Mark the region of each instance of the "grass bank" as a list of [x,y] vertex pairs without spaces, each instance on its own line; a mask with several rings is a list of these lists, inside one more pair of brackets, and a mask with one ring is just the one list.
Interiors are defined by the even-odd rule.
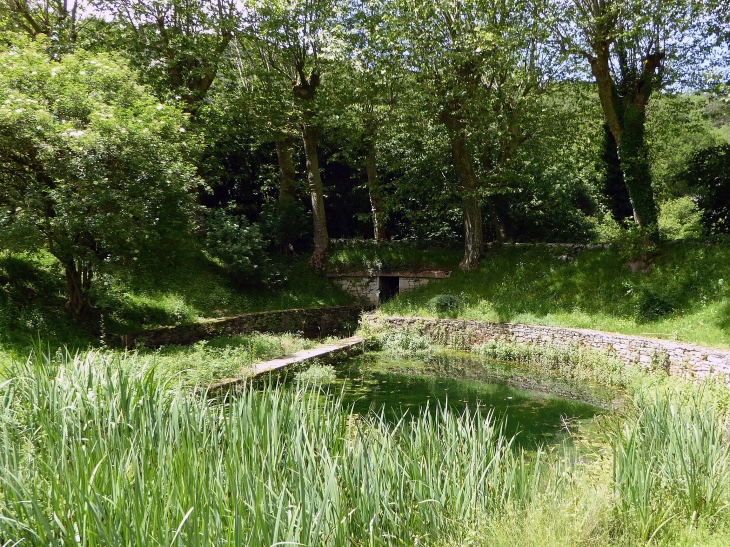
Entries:
[[200,252],[191,251],[165,267],[134,270],[110,267],[95,276],[93,292],[94,316],[84,324],[77,324],[71,320],[65,307],[65,284],[63,274],[55,258],[45,253],[8,255],[0,253],[0,360],[10,357],[24,359],[38,334],[54,347],[67,347],[74,350],[96,345],[99,337],[90,332],[103,330],[110,333],[131,332],[154,326],[184,324],[203,319],[251,312],[299,308],[311,308],[352,304],[352,298],[326,279],[310,271],[304,262],[296,262],[287,267],[287,280],[272,288],[236,284],[228,278],[220,267]]
[[[562,327],[586,328],[620,333],[669,339],[730,349],[730,280],[725,279],[730,268],[730,248],[722,244],[686,243],[667,245],[648,273],[632,274],[620,254],[614,249],[593,249],[574,251],[565,248],[544,246],[526,247],[507,246],[489,251],[477,270],[465,272],[455,269],[451,277],[398,296],[381,307],[382,314],[428,317],[446,316],[497,322],[511,322]],[[442,295],[449,295],[449,300],[437,299]]]
[[627,415],[602,421],[605,441],[577,459],[572,452],[539,453],[516,451],[495,420],[470,412],[455,414],[447,409],[419,414],[394,425],[376,414],[354,418],[338,397],[319,397],[316,386],[299,384],[288,388],[245,389],[237,398],[220,403],[163,385],[136,356],[92,353],[84,358],[38,353],[31,360],[13,364],[12,379],[0,385],[0,544],[55,545],[299,545],[310,546],[435,544],[444,546],[531,545],[537,546],[724,545],[730,540],[730,460],[719,418],[702,390],[683,384],[682,400],[671,383],[647,393]]

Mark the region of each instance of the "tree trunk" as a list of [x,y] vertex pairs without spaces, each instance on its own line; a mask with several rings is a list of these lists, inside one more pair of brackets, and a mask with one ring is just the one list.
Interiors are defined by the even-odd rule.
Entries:
[[280,173],[279,202],[296,198],[296,193],[294,183],[296,176],[296,172],[293,161],[291,148],[292,144],[291,139],[287,138],[283,138],[276,141],[276,150]]
[[494,197],[490,195],[485,200],[490,219],[494,230],[497,243],[502,244],[506,241],[507,237],[505,225],[503,220],[499,213]]
[[647,246],[658,241],[657,207],[654,198],[650,170],[644,137],[645,121],[645,108],[652,92],[654,80],[664,58],[664,52],[659,52],[646,56],[643,61],[641,74],[637,74],[630,80],[621,82],[622,94],[618,93],[617,88],[610,71],[610,42],[606,39],[594,43],[595,58],[590,59],[591,68],[597,84],[600,99],[606,122],[617,144],[621,168],[633,210],[635,222],[644,233]]
[[90,310],[89,301],[89,292],[92,276],[92,269],[90,264],[85,265],[80,261],[78,267],[74,259],[68,259],[64,264],[68,294],[68,299],[65,306],[70,312],[74,319],[80,319],[86,316]]
[[619,158],[617,143],[608,125],[604,123],[604,137],[602,145],[603,175],[603,192],[608,200],[608,204],[613,218],[618,222],[622,222],[628,217],[633,216],[633,209]]
[[368,135],[365,140],[366,152],[366,166],[367,178],[373,218],[374,230],[374,237],[376,241],[383,241],[387,239],[386,233],[385,216],[385,207],[377,171],[376,154],[376,148],[374,139],[372,135]]
[[481,208],[477,192],[478,184],[474,169],[472,158],[464,132],[460,130],[449,130],[455,171],[462,196],[462,204],[464,219],[465,255],[459,266],[464,270],[471,270],[477,268],[484,251],[483,233]]
[[329,250],[329,238],[324,205],[323,190],[318,161],[318,152],[317,148],[318,134],[317,128],[310,124],[306,119],[302,131],[306,160],[306,164],[309,188],[312,201],[314,236],[314,251],[309,263],[311,267],[321,271],[326,267],[325,261]]
[[648,244],[659,242],[657,206],[654,199],[649,162],[644,136],[645,122],[645,113],[634,105],[629,105],[624,113],[622,138],[618,148],[623,172],[626,185],[633,209],[635,222],[643,231]]
[[312,70],[308,77],[304,72],[303,65],[296,65],[298,77],[294,84],[292,89],[295,99],[301,101],[303,121],[302,126],[302,136],[304,145],[309,189],[312,201],[314,236],[314,252],[309,262],[309,266],[323,272],[326,267],[326,260],[329,250],[329,238],[324,205],[323,190],[319,166],[317,145],[318,139],[318,129],[313,122],[314,112],[314,101],[317,90],[320,84],[320,73],[316,70]]

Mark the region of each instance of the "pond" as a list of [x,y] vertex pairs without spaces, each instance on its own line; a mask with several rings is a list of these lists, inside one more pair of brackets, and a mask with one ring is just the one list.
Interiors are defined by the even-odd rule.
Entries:
[[354,412],[365,416],[369,411],[383,412],[386,418],[395,422],[405,414],[416,415],[427,408],[433,411],[440,405],[447,404],[456,411],[479,409],[484,414],[491,412],[500,420],[504,420],[504,431],[507,436],[517,435],[516,443],[526,448],[563,443],[580,430],[589,429],[593,417],[610,411],[618,402],[618,393],[599,387],[552,377],[546,378],[544,373],[463,353],[449,352],[417,358],[399,358],[380,353],[371,353],[349,359],[336,368],[337,379],[329,385],[332,393],[342,393],[345,403],[352,406]]

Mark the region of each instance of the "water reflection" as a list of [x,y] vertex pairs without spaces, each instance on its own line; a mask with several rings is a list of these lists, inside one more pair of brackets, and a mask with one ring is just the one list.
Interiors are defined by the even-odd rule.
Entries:
[[398,421],[404,413],[417,414],[426,406],[433,411],[438,404],[447,404],[456,411],[479,408],[485,414],[491,410],[500,419],[506,420],[505,433],[510,436],[518,434],[518,443],[529,448],[539,444],[559,444],[568,436],[564,425],[569,422],[578,427],[605,410],[599,407],[609,407],[610,395],[575,383],[543,378],[513,366],[488,362],[482,359],[456,354],[441,354],[418,360],[399,360],[379,354],[370,354],[352,359],[338,369],[338,380],[331,386],[333,392],[343,391],[345,402],[353,406],[354,412],[364,415],[371,411],[383,412],[390,421]]

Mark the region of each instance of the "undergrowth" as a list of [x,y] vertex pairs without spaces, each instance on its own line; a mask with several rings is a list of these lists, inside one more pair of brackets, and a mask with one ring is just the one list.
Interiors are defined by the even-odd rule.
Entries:
[[26,354],[39,332],[48,343],[73,349],[84,349],[96,343],[100,333],[126,333],[161,325],[185,324],[202,319],[249,312],[301,308],[310,308],[351,304],[353,299],[327,280],[308,269],[303,262],[294,263],[288,270],[288,280],[274,289],[255,286],[241,286],[228,279],[218,265],[199,252],[191,251],[178,259],[178,263],[154,269],[133,269],[109,266],[106,270],[98,272],[94,279],[92,301],[95,307],[92,316],[81,322],[72,321],[65,307],[65,281],[56,260],[45,253],[11,255],[0,253],[0,350],[19,358]]

